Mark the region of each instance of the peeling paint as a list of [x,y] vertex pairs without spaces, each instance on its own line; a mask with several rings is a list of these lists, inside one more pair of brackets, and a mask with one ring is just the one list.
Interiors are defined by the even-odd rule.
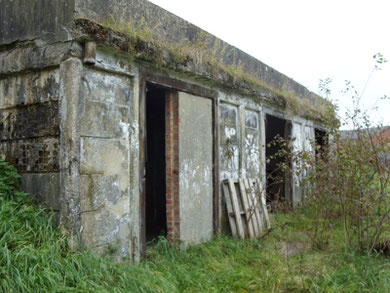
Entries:
[[88,99],[94,101],[105,102],[120,105],[128,106],[132,95],[132,89],[130,86],[130,78],[116,74],[110,73],[103,71],[88,68],[85,73],[84,82],[88,91]]
[[[130,106],[133,101],[133,84],[130,77],[124,76],[94,68],[89,67],[84,69],[83,86],[83,105],[80,145],[80,169],[83,183],[81,197],[83,216],[83,221],[86,226],[84,234],[85,241],[94,247],[104,248],[119,241],[118,256],[130,256],[130,191],[130,176],[131,152],[137,147],[138,139],[134,139],[134,133],[139,132],[136,120],[132,126],[130,120],[131,111]],[[98,56],[102,56],[99,52]]]
[[245,167],[245,173],[247,177],[252,178],[256,178],[261,177],[260,166],[261,166],[260,157],[260,136],[258,118],[258,113],[252,111],[246,110],[245,113],[245,139],[244,143],[245,153],[245,164],[243,164]]
[[[300,182],[302,178],[303,174],[298,171],[302,169],[302,162],[293,161],[292,167],[293,171],[293,205],[298,204],[302,199],[303,193]],[[293,153],[297,153],[303,151],[305,147],[304,132],[304,126],[299,123],[293,123],[292,131],[293,143],[292,142],[293,149]]]
[[240,155],[238,129],[238,110],[236,106],[221,103],[220,108],[220,133],[222,134],[220,138],[220,157],[221,165],[220,167],[221,179],[225,179],[231,177],[237,178],[239,173],[239,165]]
[[[140,115],[139,102],[143,88],[143,65],[131,62],[109,49],[97,49],[97,66],[84,66],[76,55],[81,53],[82,44],[75,43],[78,48],[67,51],[64,44],[56,44],[40,48],[38,57],[43,60],[41,66],[36,59],[32,64],[23,65],[22,61],[31,59],[31,50],[16,48],[6,56],[4,52],[0,53],[1,72],[0,87],[0,154],[15,164],[24,175],[25,186],[37,192],[36,181],[45,184],[53,178],[57,181],[49,190],[56,190],[69,207],[65,213],[81,223],[83,242],[103,251],[113,244],[119,244],[117,255],[138,258],[141,245],[140,168],[140,156],[141,152],[139,120]],[[217,112],[219,141],[213,141],[212,100],[180,92],[179,152],[180,224],[182,239],[185,243],[198,242],[210,239],[213,233],[213,190],[220,187],[213,185],[214,168],[219,167],[219,179],[243,176],[265,178],[264,113],[279,110],[266,108],[260,100],[237,92],[214,88],[219,105]],[[293,136],[297,137],[295,149],[312,151],[313,127],[300,117],[288,116],[293,122]],[[164,76],[210,89],[195,77],[189,77],[180,73],[168,72]],[[59,201],[49,197],[48,190],[40,187],[46,199],[58,209]],[[213,166],[213,144],[217,144],[219,166]],[[219,209],[225,208],[222,194]],[[18,59],[15,66],[12,62],[12,58]],[[46,48],[50,55],[45,55]],[[221,218],[227,215],[222,212]]]
[[185,244],[192,243],[198,243],[202,241],[211,239],[213,232],[212,208],[213,204],[213,179],[212,175],[213,163],[212,108],[211,100],[196,96],[179,92],[179,115],[180,119],[179,128],[179,172],[180,216],[181,220],[180,227],[180,238]]

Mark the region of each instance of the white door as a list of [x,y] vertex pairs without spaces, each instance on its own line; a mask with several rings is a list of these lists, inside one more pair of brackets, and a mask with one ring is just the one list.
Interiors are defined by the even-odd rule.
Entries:
[[197,243],[211,239],[213,232],[213,143],[212,120],[212,100],[205,98],[181,92],[179,92],[179,186],[180,217],[181,219],[180,226],[180,239],[186,243]]

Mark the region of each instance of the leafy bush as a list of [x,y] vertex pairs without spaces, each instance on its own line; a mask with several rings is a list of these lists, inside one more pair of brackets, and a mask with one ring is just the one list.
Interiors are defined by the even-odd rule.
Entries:
[[309,231],[314,245],[319,248],[325,246],[333,227],[342,219],[343,226],[345,247],[349,250],[354,250],[370,252],[389,236],[390,220],[390,140],[380,135],[381,125],[373,126],[368,115],[358,108],[359,97],[353,87],[348,82],[346,91],[351,93],[356,107],[351,111],[347,112],[347,118],[352,130],[343,135],[331,124],[328,129],[329,144],[325,147],[316,146],[316,157],[313,153],[297,152],[291,158],[295,165],[302,166],[302,170],[291,170],[297,178],[301,178],[300,183],[305,188],[305,198],[301,211],[313,220]]
[[353,249],[372,251],[389,226],[390,222],[390,166],[387,157],[382,154],[390,152],[387,143],[384,139],[379,139],[374,143],[374,137],[369,128],[358,128],[354,133],[354,138],[341,138],[339,134],[333,133],[334,138],[330,146],[321,152],[316,157],[299,154],[294,155],[296,160],[305,161],[304,165],[308,167],[305,173],[306,177],[300,183],[305,186],[305,201],[301,211],[312,216],[313,221],[312,232],[313,240],[319,247],[322,241],[329,237],[323,233],[328,233],[338,220],[342,219],[344,228],[346,248]]

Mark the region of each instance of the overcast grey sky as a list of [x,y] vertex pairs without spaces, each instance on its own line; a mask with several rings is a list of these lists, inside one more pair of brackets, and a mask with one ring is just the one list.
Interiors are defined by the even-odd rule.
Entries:
[[[351,105],[349,97],[345,97],[340,93],[344,88],[345,80],[349,80],[361,93],[374,66],[372,56],[380,51],[390,61],[390,0],[329,0],[325,1],[307,0],[243,0],[239,1],[227,0],[150,0],[154,3],[183,18],[246,52],[302,84],[312,91],[318,93],[319,79],[331,78],[332,99],[337,101],[341,109],[340,114],[345,113],[345,107]],[[378,105],[379,111],[372,114],[375,121],[382,120],[385,124],[390,125],[390,100],[378,101],[381,96],[386,95],[390,96],[390,62],[383,65],[381,70],[372,74],[361,101],[361,108],[368,109]]]

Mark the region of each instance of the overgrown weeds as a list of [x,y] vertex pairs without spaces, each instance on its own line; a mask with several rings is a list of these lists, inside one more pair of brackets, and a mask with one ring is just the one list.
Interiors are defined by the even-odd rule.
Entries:
[[385,236],[390,224],[390,167],[388,159],[389,149],[386,139],[380,139],[373,143],[374,134],[370,132],[370,128],[361,128],[354,131],[355,138],[342,138],[335,132],[332,146],[318,152],[316,157],[305,156],[305,159],[310,161],[307,172],[308,176],[301,181],[306,189],[306,195],[304,209],[306,213],[312,213],[316,219],[315,227],[319,230],[326,231],[334,225],[335,220],[342,218],[345,236],[344,241],[347,249],[371,252],[380,239]]
[[[250,292],[319,291],[324,292],[357,291],[384,292],[389,290],[390,278],[390,269],[386,259],[378,255],[371,254],[366,256],[352,253],[345,253],[339,248],[338,239],[333,235],[329,241],[333,244],[325,251],[314,250],[307,246],[288,255],[283,248],[287,244],[308,243],[308,238],[305,231],[310,223],[303,214],[280,214],[275,216],[274,230],[262,239],[242,240],[220,235],[210,242],[184,249],[161,238],[148,252],[148,257],[138,265],[128,262],[116,263],[108,256],[101,258],[89,250],[73,251],[69,248],[68,240],[53,224],[46,210],[35,205],[25,197],[11,198],[0,197],[0,291],[5,292],[190,292]],[[1,168],[13,170],[8,164],[4,163]],[[14,190],[15,186],[7,190]]]
[[337,250],[315,251],[309,247],[294,254],[286,255],[282,248],[285,243],[302,243],[308,240],[304,232],[307,225],[291,214],[282,214],[275,218],[274,231],[264,239],[240,240],[225,236],[219,236],[207,243],[189,247],[185,250],[168,242],[163,237],[149,250],[147,259],[137,265],[127,262],[117,264],[108,257],[100,258],[89,251],[74,252],[69,249],[66,237],[60,234],[48,218],[44,210],[32,205],[2,200],[0,211],[1,228],[0,233],[0,291],[7,292],[186,292],[237,292],[326,291],[371,291],[383,292],[389,290],[390,272],[386,259],[378,255],[363,256],[352,253],[344,253]]
[[[345,92],[351,94],[355,107],[346,113],[348,123],[353,129],[347,132],[340,133],[335,125],[329,124],[327,142],[324,146],[316,146],[313,141],[313,152],[307,151],[298,151],[289,156],[293,163],[286,163],[286,170],[291,166],[300,166],[299,170],[289,170],[305,191],[305,197],[300,212],[312,220],[311,230],[312,240],[320,248],[327,245],[329,234],[337,223],[342,222],[343,237],[340,239],[343,243],[346,251],[353,251],[371,253],[375,248],[380,247],[389,242],[390,214],[390,139],[380,135],[385,128],[380,125],[372,125],[368,115],[358,107],[360,96],[348,81]],[[380,64],[384,62],[382,57],[376,62]]]

